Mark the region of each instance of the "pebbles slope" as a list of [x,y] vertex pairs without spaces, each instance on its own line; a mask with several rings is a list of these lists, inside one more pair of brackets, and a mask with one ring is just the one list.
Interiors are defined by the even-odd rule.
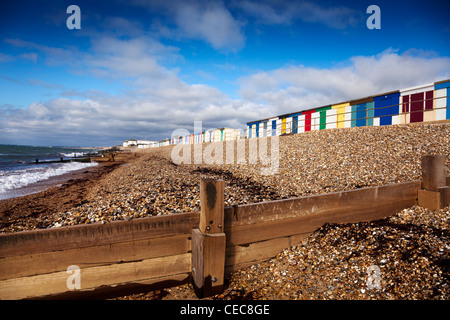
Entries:
[[[261,175],[261,162],[250,164],[248,139],[246,142],[246,157],[242,164],[226,164],[226,144],[219,143],[225,164],[186,164],[175,165],[171,159],[172,146],[142,150],[140,156],[101,178],[82,203],[70,210],[40,219],[39,223],[34,223],[33,216],[28,223],[17,226],[10,224],[7,228],[3,228],[1,232],[12,232],[30,229],[90,223],[98,223],[179,212],[199,211],[199,183],[201,177],[223,178],[225,182],[225,205],[243,204],[351,189],[421,179],[420,156],[427,154],[447,154],[447,175],[450,171],[450,124],[422,124],[413,125],[335,129],[279,137],[279,161],[274,175]],[[203,155],[207,154],[211,144],[203,144]],[[234,147],[235,163],[237,158],[237,147]],[[192,152],[192,163],[194,162],[194,152]]]
[[[447,174],[450,174],[450,124],[412,125],[377,127],[368,127],[307,132],[303,134],[279,137],[279,164],[275,175],[261,175],[261,163],[250,164],[247,140],[246,159],[243,164],[185,164],[175,165],[171,160],[172,146],[144,150],[139,158],[114,171],[102,179],[90,193],[85,204],[54,216],[53,226],[69,225],[83,223],[105,222],[178,212],[199,211],[199,185],[201,176],[225,179],[225,204],[230,205],[251,203],[306,195],[348,190],[364,187],[416,180],[421,178],[420,156],[431,154],[446,154]],[[224,152],[224,163],[226,156],[226,144],[220,144]],[[209,144],[203,144],[203,151],[207,148]]]
[[[440,124],[424,124],[324,130],[295,135],[279,137],[279,165],[274,175],[261,175],[261,163],[250,164],[247,139],[246,159],[243,164],[174,164],[171,160],[172,146],[139,151],[140,156],[101,178],[89,192],[82,204],[67,211],[57,213],[40,222],[39,227],[53,227],[89,223],[107,223],[111,221],[182,212],[198,211],[200,202],[199,185],[201,177],[222,178],[225,182],[225,205],[242,204],[408,181],[419,180],[421,176],[420,159],[421,155],[446,154],[446,175],[450,175],[450,123]],[[432,212],[416,206],[387,219],[366,223],[343,225],[325,225],[302,243],[285,250],[272,260],[234,273],[224,294],[215,298],[222,299],[367,299],[449,299],[449,228],[450,208]],[[194,298],[190,285],[126,298]],[[12,224],[2,232],[20,231]],[[37,226],[30,217],[29,229]],[[202,144],[204,152],[210,144]]]

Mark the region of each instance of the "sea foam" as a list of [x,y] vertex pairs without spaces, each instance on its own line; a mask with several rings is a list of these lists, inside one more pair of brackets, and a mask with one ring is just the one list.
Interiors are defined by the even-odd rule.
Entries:
[[11,170],[0,171],[0,194],[16,189],[41,181],[73,171],[79,170],[81,169],[98,165],[96,162],[90,163],[71,162],[67,163],[55,164],[40,166],[32,166],[25,169]]

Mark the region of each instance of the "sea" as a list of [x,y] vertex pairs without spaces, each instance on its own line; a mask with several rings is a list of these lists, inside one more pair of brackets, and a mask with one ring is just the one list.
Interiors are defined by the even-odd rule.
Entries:
[[[54,178],[70,172],[98,165],[96,162],[87,163],[79,162],[74,161],[75,159],[95,154],[99,151],[91,148],[67,147],[39,146],[5,145],[0,144],[0,200],[26,195],[44,190],[47,182]],[[64,161],[60,162],[62,156]]]

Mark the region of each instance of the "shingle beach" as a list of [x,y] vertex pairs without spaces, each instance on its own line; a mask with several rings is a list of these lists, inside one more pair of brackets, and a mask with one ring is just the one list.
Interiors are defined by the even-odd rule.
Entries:
[[[45,207],[38,213],[27,212],[26,206],[6,207],[12,200],[0,202],[1,232],[13,232],[90,223],[107,223],[112,221],[199,210],[200,195],[199,186],[201,177],[213,177],[225,180],[225,206],[235,205],[354,189],[421,179],[420,157],[424,155],[438,154],[446,155],[446,174],[450,176],[450,123],[441,123],[323,130],[279,137],[279,162],[274,174],[261,175],[261,163],[252,163],[247,159],[241,164],[173,164],[171,156],[173,146],[130,151],[116,167],[101,174],[85,188],[79,199],[68,204],[61,210],[46,211]],[[246,268],[227,276],[227,285],[223,294],[213,297],[219,299],[450,299],[449,280],[449,228],[450,207],[434,212],[415,205],[385,219],[364,223],[337,225],[324,225],[301,243],[286,249],[271,260]],[[124,297],[122,299],[195,299],[190,284],[155,292]],[[53,192],[63,192],[64,184]],[[28,197],[13,200],[24,203]],[[209,144],[202,144],[204,152]]]

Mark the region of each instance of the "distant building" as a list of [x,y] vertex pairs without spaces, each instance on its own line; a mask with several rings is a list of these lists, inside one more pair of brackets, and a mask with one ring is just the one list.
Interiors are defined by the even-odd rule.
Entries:
[[123,147],[129,147],[148,148],[158,146],[158,141],[142,140],[130,139],[123,142]]
[[123,147],[128,147],[137,146],[137,140],[135,139],[130,139],[123,142]]

